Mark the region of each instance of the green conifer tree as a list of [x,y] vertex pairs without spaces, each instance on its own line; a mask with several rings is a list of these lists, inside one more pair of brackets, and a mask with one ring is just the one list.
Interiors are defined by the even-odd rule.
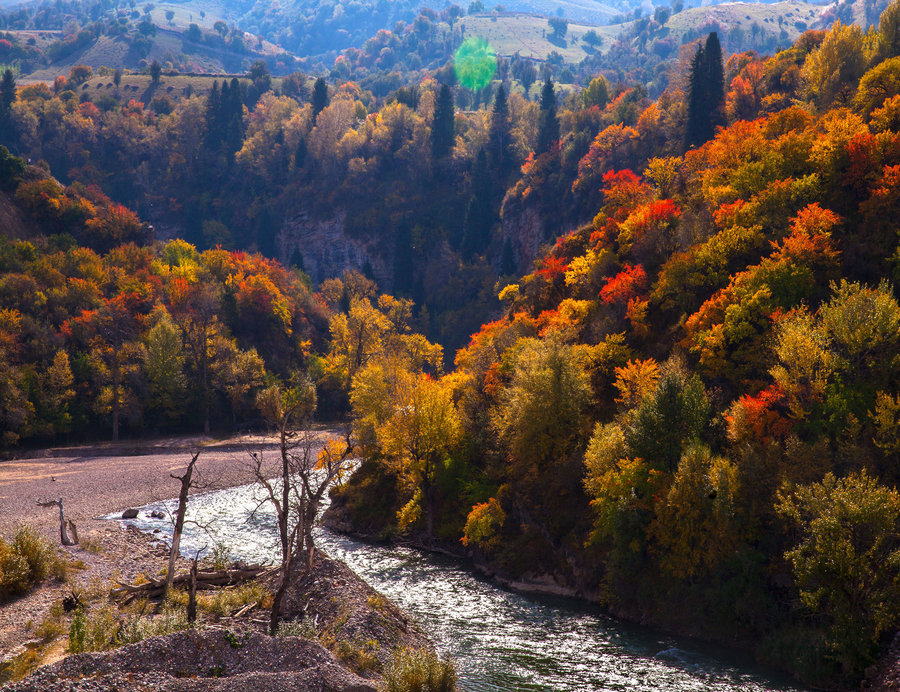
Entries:
[[[502,83],[496,93],[492,112],[490,129],[488,139],[488,162],[495,172],[501,179],[505,179],[513,168],[515,163],[511,149],[511,126],[506,91]],[[478,165],[476,161],[476,170]]]
[[5,144],[12,144],[12,128],[11,107],[16,98],[16,86],[14,74],[10,69],[6,69],[0,79],[0,143]]
[[395,239],[394,266],[394,282],[393,291],[395,295],[406,297],[411,295],[414,285],[414,273],[415,265],[413,255],[412,236],[409,223],[405,218],[398,226]]
[[452,150],[455,138],[454,125],[455,116],[452,92],[448,85],[443,85],[440,89],[435,107],[434,116],[431,133],[431,139],[432,159],[438,160],[447,156]]
[[688,110],[685,137],[686,147],[699,146],[714,136],[716,127],[724,123],[723,113],[724,99],[724,76],[720,43],[716,32],[710,32],[705,45],[700,45],[692,60],[689,85]]
[[464,257],[469,258],[476,254],[483,252],[489,244],[491,230],[498,217],[495,201],[495,179],[483,148],[477,156],[472,173],[472,194],[467,209],[462,240],[461,251]]
[[538,136],[535,151],[538,155],[549,151],[558,143],[560,136],[559,121],[554,86],[552,80],[548,77],[542,87]]
[[[205,115],[206,127],[206,135],[207,147],[213,151],[217,149],[221,143],[221,98],[218,81],[214,81],[207,99],[207,103]],[[223,82],[223,89],[227,87],[227,82]]]
[[318,114],[328,106],[329,101],[327,85],[324,78],[320,77],[315,81],[311,102],[313,109],[313,122],[314,124]]

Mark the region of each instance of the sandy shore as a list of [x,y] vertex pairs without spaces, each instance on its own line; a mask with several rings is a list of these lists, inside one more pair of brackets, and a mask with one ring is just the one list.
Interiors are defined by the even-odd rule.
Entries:
[[[99,517],[117,510],[177,496],[181,484],[170,475],[182,475],[194,452],[200,452],[194,476],[197,487],[194,492],[232,487],[254,481],[249,453],[260,452],[270,475],[276,475],[276,439],[259,436],[248,436],[219,440],[197,436],[156,440],[139,443],[129,442],[45,450],[28,458],[0,462],[0,535],[10,535],[23,521],[58,541],[58,514],[55,508],[40,508],[37,501],[63,499],[67,517],[76,522],[80,532],[103,524]],[[323,438],[333,432],[327,430],[320,433]]]
[[[140,572],[157,574],[166,562],[166,550],[147,536],[118,523],[99,519],[103,515],[179,495],[180,483],[169,474],[182,475],[194,452],[201,451],[194,476],[198,486],[193,493],[242,485],[255,480],[249,452],[261,453],[268,476],[277,474],[277,447],[274,438],[249,436],[220,440],[196,436],[45,450],[21,459],[0,462],[0,535],[10,538],[23,523],[37,530],[55,545],[59,545],[58,509],[39,507],[38,502],[63,498],[66,517],[77,524],[79,535],[93,550],[78,546],[63,549],[72,559],[81,561],[86,568],[75,572],[70,584],[47,583],[26,596],[0,606],[0,662],[20,652],[24,644],[34,638],[34,627],[45,618],[52,604],[72,588],[111,582],[112,578],[130,581]],[[321,431],[322,440],[333,431]]]

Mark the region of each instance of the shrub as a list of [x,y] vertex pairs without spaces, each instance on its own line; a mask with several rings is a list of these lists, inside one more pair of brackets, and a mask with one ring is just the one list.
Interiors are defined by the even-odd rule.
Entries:
[[111,605],[90,609],[87,614],[79,607],[74,614],[69,633],[69,652],[103,651],[127,644],[138,642],[150,637],[168,634],[185,629],[188,625],[184,611],[173,604],[164,604],[161,613],[146,618],[141,612],[137,613],[123,611]]
[[359,675],[363,675],[380,669],[380,664],[376,655],[378,644],[377,640],[340,640],[332,649],[339,660]]
[[450,659],[441,660],[433,650],[405,648],[397,651],[390,667],[385,674],[380,689],[384,692],[455,692],[457,688],[457,677],[455,667]]
[[51,574],[56,576],[65,575],[65,569],[60,567],[61,560],[57,557],[55,549],[44,539],[27,527],[23,526],[17,532],[11,543],[0,538],[0,601],[25,592]]
[[78,608],[75,612],[70,626],[69,637],[69,645],[68,650],[73,653],[81,652],[85,650],[85,643],[87,631],[87,621],[83,608]]
[[829,658],[839,664],[848,680],[858,679],[859,672],[874,661],[881,638],[895,631],[900,623],[900,547],[896,538],[900,533],[900,493],[879,483],[863,471],[839,480],[829,472],[820,483],[781,490],[775,510],[797,530],[799,541],[784,556],[792,565],[801,604],[811,622],[824,633],[824,648]]
[[56,557],[54,548],[46,541],[30,529],[23,526],[17,531],[12,544],[13,550],[20,555],[26,562],[30,577],[34,584],[46,579],[51,569]]
[[279,623],[276,633],[277,637],[299,637],[309,639],[315,639],[317,636],[316,626],[313,620],[305,618],[300,621],[284,621]]

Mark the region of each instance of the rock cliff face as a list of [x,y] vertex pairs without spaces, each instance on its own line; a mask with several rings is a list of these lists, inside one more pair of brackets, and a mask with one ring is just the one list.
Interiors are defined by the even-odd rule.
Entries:
[[316,219],[304,212],[284,221],[278,240],[281,262],[289,263],[297,250],[302,260],[303,268],[315,285],[330,277],[339,277],[345,269],[361,270],[368,261],[373,277],[382,291],[390,291],[393,286],[393,243],[383,236],[362,238],[352,237],[346,232],[346,213],[342,211],[327,219]]
[[30,237],[34,232],[25,216],[13,201],[12,196],[4,192],[0,191],[0,235],[4,236],[11,239],[22,239]]
[[513,253],[518,274],[525,274],[532,271],[532,260],[538,256],[541,245],[546,242],[544,226],[537,208],[533,206],[522,208],[517,204],[515,209],[509,208],[513,205],[505,204],[501,218],[501,248],[505,242],[509,240]]

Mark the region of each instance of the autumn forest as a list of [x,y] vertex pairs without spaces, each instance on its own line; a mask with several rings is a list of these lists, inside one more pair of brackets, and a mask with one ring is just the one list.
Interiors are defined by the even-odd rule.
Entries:
[[[854,688],[900,628],[900,224],[900,2],[894,0],[870,29],[838,20],[775,51],[729,50],[712,30],[660,60],[666,77],[604,69],[568,78],[518,57],[498,59],[475,89],[450,62],[407,81],[379,82],[365,47],[342,51],[329,74],[278,71],[260,59],[244,74],[194,80],[155,68],[142,75],[77,66],[50,82],[19,83],[9,69],[0,83],[0,442],[6,452],[75,441],[262,429],[266,400],[315,385],[319,421],[351,421],[358,470],[333,496],[334,507],[358,533],[375,540],[403,540],[468,556],[480,569],[505,581],[551,581],[617,616],[739,647],[812,686]],[[423,55],[440,47],[417,19],[365,44],[375,57],[382,44]],[[15,46],[0,30],[0,51]]]

